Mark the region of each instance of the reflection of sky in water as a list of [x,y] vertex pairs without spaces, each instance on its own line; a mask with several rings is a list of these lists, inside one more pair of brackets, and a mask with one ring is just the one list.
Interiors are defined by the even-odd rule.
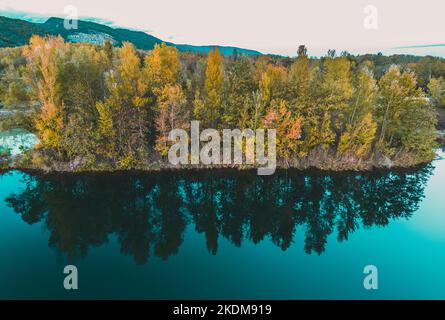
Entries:
[[427,197],[421,204],[418,212],[412,216],[409,222],[406,222],[406,225],[415,230],[427,236],[439,239],[445,240],[445,211],[443,203],[444,201],[444,191],[445,161],[445,152],[439,150],[437,159],[434,163],[435,169],[434,173],[427,182],[426,190]]
[[30,149],[36,144],[37,140],[34,134],[28,132],[20,129],[16,129],[0,133],[0,150],[9,150],[11,155],[13,156],[17,155],[21,153],[23,149]]

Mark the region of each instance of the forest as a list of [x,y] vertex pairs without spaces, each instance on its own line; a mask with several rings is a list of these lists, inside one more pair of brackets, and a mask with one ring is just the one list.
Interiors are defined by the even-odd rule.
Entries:
[[183,52],[162,43],[149,51],[138,50],[127,41],[119,48],[107,42],[102,45],[65,43],[62,38],[33,36],[27,46],[0,49],[0,100],[6,115],[0,116],[0,131],[20,127],[36,134],[39,142],[35,148],[10,161],[9,166],[47,170],[74,171],[148,170],[169,167],[167,155],[172,142],[167,139],[171,129],[188,129],[192,120],[199,120],[202,128],[229,129],[277,129],[277,162],[280,167],[308,168],[313,167],[336,170],[367,169],[374,167],[406,167],[428,162],[434,158],[437,145],[437,110],[445,105],[445,62],[440,58],[426,57],[367,55],[355,56],[343,51],[339,56],[332,49],[322,58],[309,57],[305,46],[299,46],[296,58],[261,55],[255,56],[238,54],[235,50],[231,56],[224,56],[216,49],[207,54]]

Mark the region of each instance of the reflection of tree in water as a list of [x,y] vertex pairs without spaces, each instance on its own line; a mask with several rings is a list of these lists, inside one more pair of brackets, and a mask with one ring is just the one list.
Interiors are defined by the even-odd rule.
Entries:
[[146,263],[151,253],[164,259],[177,252],[182,243],[185,229],[189,223],[193,223],[198,233],[204,233],[208,249],[213,254],[217,253],[219,236],[227,237],[235,246],[241,246],[243,241],[248,240],[257,243],[268,238],[284,251],[290,246],[297,226],[301,226],[305,233],[305,252],[323,253],[328,236],[336,230],[338,241],[344,240],[361,225],[366,227],[387,225],[390,220],[402,217],[408,219],[417,208],[423,196],[424,187],[431,173],[431,166],[426,166],[414,172],[368,173],[355,174],[283,171],[269,177],[259,177],[253,172],[220,171],[146,174],[122,174],[48,175],[40,176],[26,175],[23,182],[26,188],[23,192],[9,196],[6,201],[27,223],[32,224],[43,220],[50,233],[49,245],[66,253],[70,259],[85,256],[90,246],[98,246],[106,242],[111,234],[116,234],[122,253],[133,255],[136,261],[141,264]]

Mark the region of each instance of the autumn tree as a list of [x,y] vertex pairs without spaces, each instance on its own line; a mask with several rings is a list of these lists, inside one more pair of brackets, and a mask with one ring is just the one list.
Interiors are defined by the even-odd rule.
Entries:
[[104,74],[110,67],[106,53],[99,47],[95,47],[91,45],[85,45],[83,46],[70,46],[66,50],[58,70],[61,92],[61,98],[66,112],[65,121],[65,126],[63,138],[66,149],[66,155],[68,162],[76,159],[83,162],[84,166],[92,167],[96,162],[96,155],[104,150],[97,145],[97,130],[98,112],[95,105],[106,97],[107,89]]
[[309,99],[309,93],[311,77],[311,71],[309,63],[309,59],[307,55],[307,48],[303,45],[298,48],[298,55],[297,59],[292,65],[289,72],[290,82],[289,80],[291,104],[294,110],[301,110],[306,107]]
[[[148,110],[148,117],[155,120],[148,122],[148,131],[150,133],[148,141],[150,146],[154,145],[158,152],[160,147],[160,138],[166,146],[166,133],[164,130],[164,125],[159,122],[166,120],[166,112],[170,112],[164,108],[166,101],[170,100],[167,96],[172,94],[177,97],[183,96],[180,84],[180,75],[181,65],[177,48],[162,43],[161,45],[156,44],[153,50],[150,51],[145,58],[143,73],[147,82],[150,98],[151,96],[150,107]],[[181,102],[179,107],[184,108],[185,103]],[[170,102],[177,106],[178,102]],[[169,127],[166,122],[165,126]]]
[[441,77],[437,78],[434,78],[429,82],[428,87],[431,99],[433,103],[436,107],[444,107],[445,105],[445,80]]
[[112,109],[101,101],[96,103],[96,107],[98,114],[98,123],[96,131],[97,140],[99,148],[97,151],[97,153],[106,159],[112,162],[116,161],[116,131],[114,126]]
[[[107,86],[109,94],[105,100],[103,106],[99,104],[98,110],[103,109],[101,114],[105,115],[109,112],[112,114],[112,120],[115,131],[116,143],[115,143],[118,161],[118,165],[123,168],[134,167],[140,164],[147,156],[148,147],[147,138],[147,119],[149,99],[147,95],[148,89],[148,85],[142,71],[140,59],[133,45],[125,42],[122,48],[118,49],[114,70],[109,74]],[[105,111],[107,107],[110,111]]]
[[333,115],[333,123],[338,132],[342,131],[346,122],[346,115],[351,107],[351,100],[353,93],[353,86],[351,81],[350,64],[347,58],[343,57],[334,58],[328,57],[323,61],[322,72],[322,80],[320,86],[320,106],[323,110],[328,111]]
[[212,128],[216,128],[219,123],[221,114],[224,74],[223,76],[222,58],[219,49],[214,49],[209,52],[205,74],[205,85],[204,83],[205,95],[202,99],[198,94],[195,98],[194,112],[197,119],[202,121],[203,125]]
[[305,157],[309,156],[312,151],[314,156],[320,153],[327,153],[333,145],[336,137],[334,132],[332,129],[332,122],[330,113],[327,111],[319,115],[314,115],[312,114],[309,118],[305,118],[304,127],[303,125],[304,135],[304,140],[303,145],[300,152],[300,157]]
[[150,88],[156,96],[160,95],[166,86],[171,86],[179,83],[179,78],[180,66],[179,53],[177,47],[167,46],[164,42],[160,45],[156,44],[153,50],[149,52],[145,59],[144,75],[147,77],[148,84]]
[[301,145],[300,137],[301,139],[301,131],[303,119],[302,117],[295,117],[286,106],[286,102],[281,101],[278,107],[270,110],[266,115],[263,121],[263,124],[265,128],[276,130],[276,145],[277,155],[286,162],[287,166],[291,164],[291,160],[296,157],[300,143]]
[[376,134],[377,124],[373,120],[372,113],[368,113],[362,117],[360,121],[353,125],[347,125],[345,132],[341,136],[339,143],[338,150],[338,154],[343,155],[348,154],[360,158],[367,156],[370,150]]
[[261,97],[263,106],[267,109],[271,106],[274,101],[277,102],[285,97],[287,86],[287,71],[284,67],[271,64],[269,64],[264,72],[261,77],[259,84],[259,90]]
[[388,155],[398,155],[401,151],[412,152],[417,159],[431,159],[433,155],[433,148],[435,145],[435,125],[437,121],[433,110],[427,99],[425,94],[421,89],[417,87],[416,78],[413,72],[401,72],[399,67],[393,65],[379,82],[380,94],[379,106],[377,112],[379,125],[378,138],[379,147],[385,151]]
[[63,144],[62,146],[65,111],[61,99],[60,83],[58,80],[57,63],[65,44],[61,37],[53,38],[43,38],[38,36],[34,36],[30,39],[30,43],[25,49],[24,53],[29,62],[27,73],[27,79],[33,90],[34,95],[40,103],[40,109],[35,119],[35,126],[41,149],[48,151],[55,151],[60,159],[63,157]]
[[365,65],[357,73],[355,77],[355,88],[353,97],[351,102],[352,106],[346,110],[347,114],[347,121],[345,129],[341,134],[338,149],[338,153],[342,155],[347,154],[360,158],[368,155],[375,138],[377,126],[372,115],[375,110],[378,96],[378,88],[371,72]]

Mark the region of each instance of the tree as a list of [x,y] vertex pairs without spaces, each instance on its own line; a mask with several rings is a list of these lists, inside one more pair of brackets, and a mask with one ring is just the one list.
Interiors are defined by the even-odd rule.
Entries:
[[370,70],[366,65],[358,70],[355,76],[355,87],[354,94],[352,98],[352,107],[347,109],[347,122],[345,128],[340,137],[337,153],[341,155],[348,155],[360,158],[367,156],[371,148],[373,142],[376,135],[377,125],[373,119],[372,114],[376,107],[378,92],[377,85]]
[[304,138],[301,150],[299,154],[300,157],[307,157],[311,151],[315,154],[320,152],[327,153],[335,141],[335,134],[331,127],[331,118],[330,113],[327,111],[320,115],[316,115],[312,114],[309,117],[305,118],[303,129],[304,134],[303,137]]
[[226,72],[227,77],[226,82],[226,98],[223,107],[222,122],[225,128],[235,128],[240,127],[244,128],[247,114],[242,117],[242,113],[245,112],[249,113],[252,110],[248,110],[251,102],[251,96],[255,89],[255,84],[253,80],[253,68],[248,58],[242,57],[236,59],[228,68]]
[[437,118],[434,110],[431,104],[425,103],[424,96],[422,98],[407,105],[406,112],[402,115],[401,122],[400,138],[401,146],[398,150],[398,153],[406,153],[411,155],[415,158],[414,163],[432,161],[435,156],[435,149],[437,148],[436,139],[436,130]]
[[145,59],[145,65],[144,72],[147,77],[147,79],[149,86],[153,91],[156,96],[160,95],[166,86],[176,85],[179,81],[179,74],[180,68],[179,53],[177,47],[167,46],[164,42],[160,45],[156,44],[153,50],[149,52]]
[[311,77],[311,73],[309,64],[309,60],[307,54],[307,48],[303,45],[298,48],[298,57],[294,64],[291,66],[289,74],[290,80],[290,86],[292,105],[295,110],[299,110],[303,109],[308,102],[309,96],[309,92]]
[[445,80],[441,77],[437,78],[434,78],[429,82],[428,87],[431,99],[433,103],[436,107],[444,107],[445,105]]
[[368,155],[371,145],[374,140],[376,133],[377,128],[377,124],[373,120],[372,114],[369,113],[364,116],[360,122],[355,125],[348,124],[345,131],[341,136],[338,148],[338,154],[342,155],[349,154],[360,158]]
[[275,109],[271,109],[264,118],[263,123],[264,127],[270,129],[276,129],[276,139],[277,137],[276,146],[277,154],[280,158],[284,159],[287,165],[289,165],[292,158],[296,156],[298,148],[301,143],[300,139],[301,137],[301,131],[303,119],[302,117],[296,117],[288,110],[284,101],[281,101],[279,107]]
[[222,58],[219,49],[214,49],[209,52],[205,74],[205,85],[204,83],[205,92],[204,103],[196,103],[194,113],[198,120],[202,121],[203,125],[212,128],[216,128],[219,123],[221,112],[223,89],[223,80],[224,80],[222,64]]
[[418,78],[418,82],[419,86],[426,89],[430,81],[434,78],[445,77],[445,64],[443,60],[435,58],[431,56],[424,57],[413,66],[413,68],[416,72]]
[[377,111],[379,127],[379,147],[385,152],[390,155],[396,155],[403,151],[412,153],[417,159],[430,160],[434,154],[433,149],[435,145],[435,126],[437,121],[434,112],[429,104],[425,94],[421,89],[417,87],[416,78],[413,72],[401,72],[399,67],[393,65],[379,82],[380,92],[380,99]]
[[322,72],[323,72],[322,82],[320,86],[321,108],[324,110],[330,111],[333,116],[334,129],[335,127],[339,133],[342,131],[346,122],[346,115],[348,114],[351,107],[351,99],[353,95],[353,87],[351,82],[350,63],[346,57],[334,58],[329,57],[324,60]]
[[158,99],[157,112],[157,116],[155,120],[156,129],[158,134],[157,136],[155,149],[159,152],[161,156],[166,156],[169,150],[168,139],[169,132],[174,129],[187,129],[189,125],[188,119],[188,115],[184,113],[185,109],[184,106],[186,102],[186,98],[180,86],[176,85],[177,86],[166,86]]
[[96,105],[97,111],[99,115],[98,128],[97,127],[98,142],[99,146],[98,153],[110,160],[114,161],[116,157],[116,134],[113,122],[113,117],[111,109],[102,102],[98,102]]
[[[118,165],[123,168],[134,167],[138,165],[146,159],[148,144],[147,139],[148,129],[147,125],[148,105],[150,101],[148,94],[148,85],[141,68],[140,59],[133,45],[127,42],[121,48],[117,50],[117,59],[113,72],[109,74],[107,86],[110,93],[105,100],[103,109],[110,109],[115,132],[118,161]],[[104,115],[108,112],[104,110]]]
[[266,69],[266,71],[262,74],[261,79],[259,83],[259,89],[262,100],[262,104],[264,105],[266,109],[269,108],[274,100],[280,100],[285,97],[287,82],[287,71],[285,67],[269,64]]
[[362,121],[364,117],[370,113],[374,112],[376,107],[378,95],[378,87],[372,73],[366,65],[357,71],[355,78],[355,88],[354,93],[352,99],[352,107],[349,111],[347,123],[350,125],[353,125]]
[[25,109],[29,107],[29,103],[30,99],[27,88],[27,85],[23,78],[23,65],[17,68],[12,64],[3,70],[3,75],[0,81],[0,100],[6,108],[13,109]]
[[102,153],[103,149],[98,146],[98,138],[96,133],[98,118],[98,112],[96,105],[99,101],[103,100],[106,94],[107,89],[104,74],[110,67],[108,58],[105,51],[100,47],[95,47],[90,45],[78,46],[70,46],[65,49],[64,56],[60,58],[60,63],[58,69],[58,78],[60,83],[61,93],[61,100],[65,110],[63,142],[67,161],[81,161],[83,166],[90,168],[95,164],[97,155]]
[[[202,122],[202,127],[253,129],[264,127],[277,129],[277,140],[278,161],[291,165],[296,158],[308,165],[347,159],[378,161],[384,155],[401,165],[417,163],[430,160],[434,156],[436,119],[433,106],[445,105],[445,63],[440,59],[429,57],[420,59],[407,56],[386,57],[382,55],[354,56],[343,51],[339,58],[332,50],[322,59],[308,58],[306,46],[299,46],[297,59],[268,56],[247,56],[236,54],[224,58],[216,48],[207,55],[195,53],[179,53],[177,49],[163,44],[148,52],[139,51],[129,43],[115,49],[110,41],[102,45],[65,43],[61,37],[35,37],[24,48],[0,49],[0,98],[4,107],[23,111],[0,119],[1,129],[26,125],[36,133],[40,142],[40,148],[33,156],[75,169],[110,168],[146,168],[150,159],[166,155],[169,147],[168,134],[174,128],[187,128],[191,115]],[[418,70],[420,74],[420,86],[415,74],[408,70]],[[387,67],[395,61],[399,66]],[[429,98],[425,94],[427,82]]]
[[61,37],[53,38],[43,38],[38,36],[34,36],[30,39],[30,43],[25,49],[24,54],[30,62],[28,65],[27,76],[29,83],[34,90],[34,94],[37,98],[40,104],[40,109],[35,119],[35,126],[41,149],[48,151],[55,151],[60,159],[63,157],[63,148],[62,143],[65,111],[61,99],[60,83],[58,79],[57,69],[58,67],[57,63],[60,52],[64,46],[64,42]]

